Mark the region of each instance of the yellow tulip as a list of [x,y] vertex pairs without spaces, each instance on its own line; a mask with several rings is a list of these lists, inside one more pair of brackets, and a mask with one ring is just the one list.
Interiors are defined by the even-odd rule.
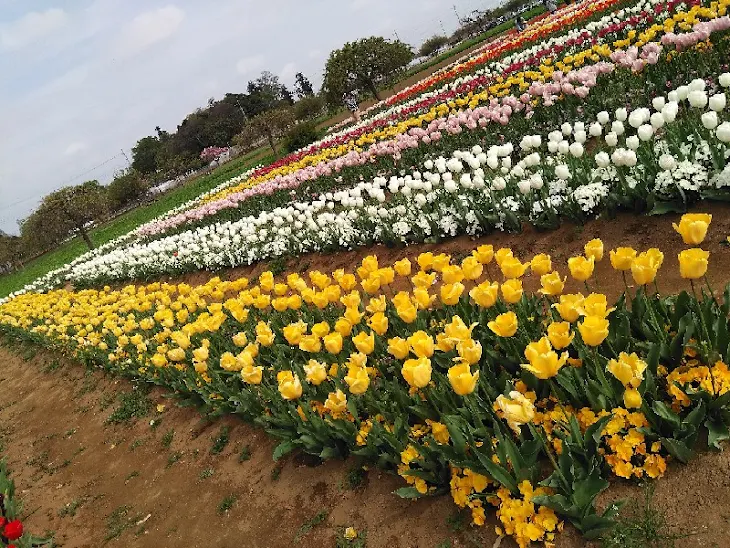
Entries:
[[361,297],[359,291],[353,291],[345,295],[340,298],[340,302],[347,308],[359,308],[361,301]]
[[448,378],[453,389],[456,394],[461,396],[465,396],[472,393],[475,390],[480,374],[479,370],[472,374],[469,364],[462,363],[452,366],[448,371]]
[[444,268],[450,265],[451,257],[446,254],[442,253],[433,257],[433,263],[432,268],[438,272],[442,272]]
[[327,335],[330,331],[330,327],[328,321],[322,321],[312,326],[311,333],[319,338],[322,338]]
[[432,252],[427,252],[419,255],[417,259],[419,266],[422,271],[426,272],[432,269],[434,260],[434,256]]
[[163,367],[167,365],[168,361],[165,355],[159,353],[155,353],[152,357],[150,361],[156,367]]
[[286,400],[293,400],[299,398],[302,394],[302,386],[298,376],[291,371],[280,371],[277,375],[278,389],[282,397]]
[[510,279],[501,284],[501,290],[504,300],[508,303],[512,304],[516,303],[521,299],[523,292],[522,281],[519,279]]
[[630,270],[633,261],[637,254],[635,249],[628,247],[621,247],[610,251],[610,260],[613,268],[618,271],[625,271]]
[[373,333],[367,333],[363,331],[356,336],[352,338],[352,341],[359,352],[368,355],[372,353],[374,349],[375,345],[375,337]]
[[[361,267],[358,269],[358,273],[362,279],[378,270],[379,266],[377,257],[374,255],[370,255],[365,257],[364,257],[361,263]],[[362,271],[365,275],[361,274]]]
[[254,306],[259,310],[263,310],[267,308],[271,303],[271,299],[270,295],[266,294],[262,294],[254,299]]
[[327,377],[327,370],[326,365],[315,360],[309,360],[308,364],[303,366],[306,374],[306,381],[318,387]]
[[254,385],[258,385],[262,382],[263,372],[263,366],[251,366],[249,367],[244,367],[241,371],[241,376],[244,382],[248,384]]
[[628,354],[621,352],[618,359],[613,359],[609,361],[607,368],[620,382],[626,386],[630,385],[635,388],[639,386],[644,377],[644,372],[648,365],[638,357],[636,353]]
[[497,299],[499,286],[496,282],[492,283],[485,281],[471,289],[469,293],[470,296],[478,306],[488,308],[494,305]]
[[274,287],[274,294],[280,297],[283,296],[288,292],[289,288],[286,284],[280,283],[276,283]]
[[418,388],[423,388],[428,385],[431,379],[432,369],[430,358],[424,356],[417,359],[411,359],[404,362],[401,372],[405,380],[411,387]]
[[508,248],[501,248],[494,253],[494,257],[498,265],[501,269],[501,265],[506,258],[512,258],[513,254],[512,250]]
[[527,269],[530,265],[530,263],[522,263],[516,258],[512,256],[505,257],[499,266],[505,278],[509,279],[520,278],[524,275]]
[[349,273],[342,276],[338,281],[339,286],[345,291],[350,291],[356,286],[357,282],[355,275]]
[[657,248],[650,248],[645,252],[649,259],[657,270],[662,266],[664,259],[664,254]]
[[679,225],[673,223],[673,229],[681,235],[684,243],[688,245],[697,245],[703,242],[706,236],[708,228],[712,219],[712,215],[708,214],[685,214],[681,217]]
[[388,340],[388,352],[397,359],[403,360],[409,355],[410,349],[410,345],[408,341],[404,339],[399,337],[395,337]]
[[543,276],[549,273],[552,269],[552,264],[551,257],[546,254],[539,254],[534,256],[530,263],[530,266],[533,273],[538,276]]
[[540,293],[550,296],[557,296],[561,294],[564,289],[566,278],[561,278],[560,274],[556,271],[550,272],[552,273],[542,275],[540,279],[542,288],[540,289]]
[[460,266],[456,265],[449,265],[444,267],[441,273],[444,284],[453,284],[461,282],[464,278],[464,274]]
[[593,239],[586,243],[584,247],[585,256],[589,258],[593,258],[595,262],[599,262],[602,260],[604,253],[604,247],[603,243],[601,239]]
[[302,299],[300,295],[292,295],[286,298],[287,303],[287,307],[292,310],[299,310],[302,305]]
[[301,321],[285,326],[282,330],[282,332],[289,345],[294,346],[298,346],[303,336],[307,329],[307,324]]
[[492,245],[482,245],[473,250],[472,254],[482,265],[486,265],[492,262],[494,255],[494,250]]
[[557,350],[562,350],[570,345],[575,335],[571,332],[570,323],[566,321],[567,322],[552,322],[548,327],[548,338],[552,346]]
[[597,316],[586,316],[582,322],[578,326],[579,331],[584,342],[586,344],[593,347],[599,346],[607,337],[609,333],[609,321],[603,317]]
[[346,308],[344,316],[353,326],[359,324],[362,319],[363,315],[357,308]]
[[334,392],[330,392],[325,402],[324,407],[326,409],[333,415],[341,415],[347,412],[347,399],[345,394],[339,389]]
[[343,345],[343,337],[341,333],[336,331],[326,335],[323,339],[324,345],[327,351],[331,354],[336,355],[340,353],[342,349]]
[[288,298],[284,297],[280,297],[271,300],[271,306],[278,312],[282,312],[288,309]]
[[396,307],[396,312],[399,317],[405,322],[410,324],[416,320],[418,310],[413,304],[409,302]]
[[413,300],[414,302],[420,310],[428,309],[432,305],[436,298],[436,295],[431,295],[426,288],[418,287],[413,290]]
[[459,356],[456,360],[460,359],[463,363],[467,363],[470,365],[476,364],[480,361],[482,354],[482,347],[480,343],[471,339],[466,339],[459,342],[456,347]]
[[475,280],[482,276],[483,270],[483,266],[481,262],[479,262],[477,258],[473,256],[469,256],[462,260],[461,269],[463,273],[465,278],[469,280]]
[[341,317],[335,323],[334,329],[343,337],[346,337],[350,335],[352,330],[353,325],[347,318]]
[[382,312],[378,312],[370,318],[367,323],[370,328],[376,333],[381,336],[387,332],[388,328],[388,318]]
[[370,383],[370,378],[365,367],[350,366],[344,380],[348,384],[349,390],[352,394],[362,394],[366,392]]
[[258,344],[250,343],[244,348],[245,352],[249,354],[252,358],[256,358],[258,356],[259,352],[259,348]]
[[594,269],[595,261],[594,257],[588,258],[581,256],[573,257],[568,259],[568,264],[570,271],[572,277],[579,281],[586,281],[592,276]]
[[466,325],[458,315],[452,317],[452,321],[444,327],[445,335],[453,341],[456,342],[471,338],[472,330],[479,324],[475,323],[470,326]]
[[457,343],[456,341],[451,339],[444,333],[438,333],[436,337],[436,346],[440,351],[444,352],[448,352],[454,349]]
[[380,296],[371,298],[367,306],[366,307],[366,311],[373,315],[379,312],[385,312],[387,308],[387,301],[385,295]]
[[167,357],[170,361],[175,362],[181,362],[185,360],[186,356],[185,351],[181,348],[175,348],[167,351]]
[[380,279],[376,276],[371,275],[361,281],[361,285],[364,291],[369,294],[374,294],[378,293],[381,287],[381,283]]
[[646,285],[654,281],[657,273],[657,269],[654,260],[648,255],[644,253],[640,253],[633,261],[631,265],[631,271],[634,281],[639,285]]
[[309,273],[309,278],[313,285],[322,290],[331,284],[331,279],[325,274],[319,271],[315,270],[310,272]]
[[389,267],[379,268],[374,274],[380,280],[381,286],[387,286],[393,282],[395,277],[395,273],[393,269]]
[[407,339],[410,349],[417,357],[425,357],[429,358],[433,356],[434,350],[434,341],[430,335],[423,331],[417,331]]
[[511,311],[499,315],[495,320],[489,322],[488,326],[494,333],[500,337],[512,337],[517,332],[518,324],[518,320],[516,314]]
[[624,392],[624,405],[626,409],[633,409],[640,408],[642,404],[642,399],[640,394],[637,389],[631,388],[633,389],[626,389]]
[[601,294],[591,293],[589,296],[583,299],[580,305],[580,314],[586,316],[594,316],[604,318],[608,316],[611,312],[615,310],[616,307],[608,308],[607,299],[605,294]]
[[429,288],[434,284],[436,277],[435,273],[428,274],[422,271],[420,271],[410,279],[415,287]]
[[259,285],[261,289],[266,292],[271,292],[274,287],[274,277],[272,271],[264,271],[259,277]]
[[460,297],[466,287],[462,283],[458,282],[453,284],[445,284],[441,286],[440,290],[440,294],[441,300],[444,305],[456,305],[459,301]]
[[[209,357],[209,351],[208,347],[203,346],[193,350],[193,358],[195,362],[205,362]],[[240,345],[243,346],[245,345]]]
[[709,262],[709,257],[710,253],[698,248],[693,248],[682,251],[678,256],[680,268],[680,274],[682,278],[691,280],[698,279],[705,275],[707,271]]
[[532,402],[526,398],[523,394],[517,391],[511,391],[508,398],[503,395],[499,395],[496,400],[497,405],[504,415],[504,417],[510,427],[517,435],[521,435],[521,426],[530,422],[535,418],[535,408]]
[[412,269],[412,265],[408,257],[398,261],[393,264],[396,273],[401,276],[410,276]]
[[256,341],[261,345],[267,347],[271,346],[273,344],[275,337],[273,332],[270,328],[266,323],[259,321],[256,327],[256,332],[257,336]]
[[315,335],[303,335],[298,344],[299,349],[305,352],[312,353],[317,353],[321,351],[322,346],[321,339]]
[[547,380],[557,375],[559,371],[567,361],[568,354],[564,353],[560,356],[553,350],[548,337],[544,337],[536,342],[532,342],[525,348],[525,355],[530,364],[522,364],[523,368],[532,373],[539,379]]

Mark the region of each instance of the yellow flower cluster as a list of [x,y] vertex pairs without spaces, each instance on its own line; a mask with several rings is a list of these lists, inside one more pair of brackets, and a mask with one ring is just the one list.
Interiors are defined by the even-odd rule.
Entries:
[[522,497],[513,497],[508,489],[500,487],[497,492],[497,497],[492,498],[492,503],[498,507],[497,516],[502,526],[497,528],[497,534],[507,534],[516,540],[520,548],[527,548],[531,542],[544,541],[545,546],[554,546],[555,532],[562,531],[563,525],[552,509],[544,506],[537,507],[531,500],[536,496],[552,494],[549,489],[542,487],[535,489],[529,481],[525,480],[519,484],[519,490]]
[[686,365],[679,367],[666,376],[667,389],[673,400],[673,407],[677,412],[683,407],[689,406],[691,402],[687,394],[702,391],[715,396],[720,396],[730,391],[730,370],[727,364],[721,361],[716,362],[711,368],[706,365],[700,365],[697,359],[692,359],[687,361]]

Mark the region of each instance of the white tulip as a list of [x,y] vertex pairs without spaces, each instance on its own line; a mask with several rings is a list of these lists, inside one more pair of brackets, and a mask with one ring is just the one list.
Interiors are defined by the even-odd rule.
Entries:
[[504,190],[506,187],[506,180],[502,177],[496,177],[492,182],[491,186],[493,190],[498,191]]
[[571,177],[571,173],[569,168],[566,164],[561,164],[555,167],[555,176],[562,180],[567,180]]
[[458,189],[458,187],[456,183],[452,180],[449,180],[444,183],[444,187],[447,192],[451,193],[455,193]]
[[668,93],[667,97],[668,101],[673,102],[678,102],[680,101],[679,96],[676,90],[673,90]]
[[705,113],[701,116],[701,120],[704,127],[709,130],[715,129],[718,126],[719,122],[717,114],[715,111],[710,111]]
[[551,153],[556,153],[558,149],[558,143],[554,141],[549,141],[548,144],[548,151]]
[[677,163],[675,159],[672,155],[668,154],[663,154],[659,159],[659,165],[661,169],[667,171],[672,170],[676,167]]
[[597,114],[597,120],[599,124],[603,125],[607,124],[610,120],[610,116],[608,112],[604,111],[602,111]]
[[571,124],[566,122],[567,123],[563,123],[561,127],[561,131],[564,136],[568,136],[572,133],[573,129],[572,125]]
[[676,93],[679,100],[680,101],[686,100],[688,97],[690,91],[688,86],[681,86],[676,89]]
[[652,125],[648,124],[644,124],[638,128],[637,133],[640,140],[644,141],[648,141],[652,139],[654,134],[654,129]]
[[585,143],[587,139],[587,135],[585,130],[576,130],[574,134],[574,138],[577,143],[581,143],[581,144]]
[[730,73],[727,73],[727,72],[720,75],[718,80],[720,85],[725,88],[730,87]]
[[651,115],[650,120],[651,125],[656,129],[663,127],[665,123],[664,117],[661,112],[656,112]]
[[652,104],[653,108],[657,111],[661,111],[664,106],[666,103],[665,97],[661,96],[657,96],[659,97],[655,97],[652,101]]
[[521,194],[526,195],[531,189],[530,181],[528,180],[520,180],[517,184],[518,188],[521,193]]
[[564,140],[559,143],[558,144],[558,152],[562,154],[568,154],[570,150],[570,144],[566,141]]
[[689,103],[692,107],[697,108],[705,108],[708,102],[708,98],[706,92],[699,90],[694,90],[689,93],[688,98]]
[[724,143],[730,143],[730,122],[724,122],[716,128],[716,133],[718,140]]
[[615,115],[617,121],[623,122],[627,120],[628,114],[628,113],[626,108],[620,108],[616,110]]
[[572,143],[569,147],[570,154],[575,157],[578,158],[582,157],[582,156],[584,152],[584,148],[582,144],[578,142],[574,142],[576,143]]
[[598,167],[601,168],[605,168],[609,166],[611,162],[609,155],[605,152],[599,152],[594,158]]
[[543,177],[539,174],[534,174],[529,179],[531,187],[538,190],[542,188],[544,184]]
[[676,119],[678,112],[679,107],[678,103],[674,102],[668,102],[662,110],[662,114],[666,123],[673,123]]
[[726,95],[723,93],[717,93],[719,94],[712,95],[709,99],[709,105],[710,109],[716,112],[720,112],[725,109],[727,101],[726,100]]
[[612,147],[616,147],[618,143],[618,135],[614,132],[609,132],[605,137],[605,141],[608,146]]
[[706,82],[702,79],[694,79],[689,85],[688,87],[690,91],[690,92],[695,91],[704,91],[706,88]]
[[603,128],[601,124],[597,122],[595,122],[589,126],[589,134],[593,137],[597,137],[601,135],[603,130]]
[[533,135],[531,139],[532,141],[532,148],[537,148],[541,146],[542,141],[542,137],[539,135]]
[[640,146],[640,142],[639,137],[635,136],[631,136],[626,138],[626,145],[629,149],[633,150],[637,150]]

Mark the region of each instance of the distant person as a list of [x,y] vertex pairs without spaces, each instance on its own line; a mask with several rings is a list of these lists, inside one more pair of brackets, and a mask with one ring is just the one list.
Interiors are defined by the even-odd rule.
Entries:
[[352,114],[353,119],[355,122],[359,122],[361,118],[359,107],[356,95],[353,91],[344,93],[342,98],[343,102],[348,109]]
[[522,16],[518,16],[515,21],[515,26],[517,31],[520,32],[524,31],[526,29],[527,25],[526,21],[524,20]]
[[557,5],[555,1],[553,0],[544,0],[544,5],[547,11],[552,14],[553,13],[557,10]]

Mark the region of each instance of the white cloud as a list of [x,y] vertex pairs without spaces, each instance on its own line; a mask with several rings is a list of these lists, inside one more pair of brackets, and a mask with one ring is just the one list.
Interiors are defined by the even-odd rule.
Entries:
[[117,47],[118,54],[131,56],[139,53],[157,43],[169,38],[177,31],[185,17],[184,11],[172,4],[165,7],[138,14],[124,29]]
[[67,23],[68,17],[64,10],[59,8],[52,8],[42,12],[29,12],[19,19],[7,25],[0,27],[0,47],[5,50],[14,50],[22,48],[32,43],[62,27]]
[[255,71],[263,66],[265,60],[263,55],[252,56],[243,58],[238,61],[236,65],[236,69],[240,74],[244,75]]
[[64,152],[64,156],[71,156],[83,151],[88,148],[87,144],[82,142],[71,142],[66,148]]

